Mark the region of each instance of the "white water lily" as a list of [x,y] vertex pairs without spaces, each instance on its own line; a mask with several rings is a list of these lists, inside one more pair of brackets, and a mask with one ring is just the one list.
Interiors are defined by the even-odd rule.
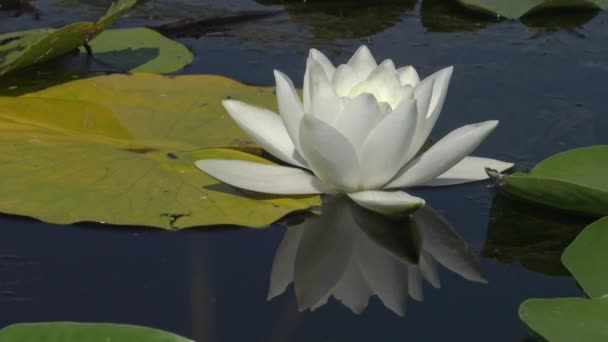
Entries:
[[415,69],[410,66],[397,69],[391,59],[377,64],[367,47],[361,46],[348,62],[335,68],[321,52],[312,49],[308,58],[304,81],[302,103],[291,80],[285,74],[275,70],[277,100],[280,114],[235,100],[224,100],[223,105],[234,120],[255,142],[275,157],[296,167],[262,164],[248,161],[211,159],[196,161],[197,167],[219,180],[242,189],[271,194],[300,194],[345,193],[361,206],[383,214],[392,214],[416,209],[424,204],[424,200],[401,191],[385,190],[408,187],[458,184],[487,178],[484,168],[489,167],[500,172],[510,168],[512,164],[490,159],[468,156],[497,125],[499,121],[488,121],[465,126],[454,130],[423,153],[419,153],[442,109],[453,67],[442,69],[421,81]]

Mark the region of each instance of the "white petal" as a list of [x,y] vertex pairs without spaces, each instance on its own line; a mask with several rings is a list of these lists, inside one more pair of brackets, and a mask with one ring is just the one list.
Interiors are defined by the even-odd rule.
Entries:
[[403,85],[409,85],[413,87],[414,87],[420,83],[420,79],[414,67],[410,66],[406,66],[401,68],[397,69],[397,72],[399,76],[400,82]]
[[410,296],[415,300],[421,302],[424,300],[423,286],[422,280],[422,276],[418,266],[416,265],[408,265],[408,291]]
[[407,265],[400,262],[394,257],[373,242],[363,233],[357,235],[356,248],[356,255],[362,274],[371,290],[377,295],[387,308],[401,316],[405,314],[407,300],[408,294],[406,289],[408,281]]
[[359,163],[357,155],[353,146],[344,135],[328,124],[310,114],[305,114],[300,129],[300,142],[303,154],[309,165],[317,177],[327,184],[339,190],[346,192],[353,191],[359,187],[360,179]]
[[419,120],[415,138],[411,148],[408,152],[408,158],[413,157],[423,145],[427,139],[438,118],[444,104],[449,84],[453,71],[453,67],[447,67],[427,77],[414,88],[414,97],[418,102],[419,116],[425,120]]
[[336,70],[332,63],[323,53],[318,50],[313,48],[314,49],[310,49],[309,53],[309,57],[312,58],[319,63],[322,67],[328,80],[332,79]]
[[438,142],[423,154],[410,162],[405,166],[385,188],[417,186],[428,182],[442,174],[454,166],[468,155],[494,130],[499,121],[487,121],[480,123],[464,126],[453,131]]
[[289,227],[286,231],[280,244],[276,251],[271,270],[269,291],[267,301],[283,293],[291,282],[293,281],[295,259],[301,237],[304,230],[302,227]]
[[408,100],[401,103],[394,111],[390,113],[372,129],[362,145],[359,153],[361,168],[362,185],[364,189],[377,189],[392,179],[399,170],[406,162],[404,152],[410,145],[415,133],[417,117],[416,101],[412,100]]
[[347,205],[344,205],[344,201],[336,201],[329,204],[331,206],[335,204],[335,208],[328,207],[324,202],[323,208],[324,212],[312,222],[306,223],[306,230],[301,238],[296,257],[294,272],[294,284],[299,311],[318,307],[324,303],[345,272],[352,256],[353,242],[352,221],[350,212]]
[[[349,97],[354,97],[365,92],[374,94],[379,102],[387,102],[391,99],[398,97],[394,95],[401,93],[401,85],[397,76],[390,68],[390,66],[382,65],[374,69],[367,78],[356,86],[352,88]],[[399,104],[397,103],[388,103],[394,108]]]
[[380,65],[381,67],[385,67],[391,70],[391,72],[396,73],[396,68],[394,62],[390,59],[385,59]]
[[350,66],[354,69],[355,73],[357,73],[359,78],[363,79],[367,78],[370,73],[378,66],[373,56],[369,50],[365,45],[361,45],[355,53],[347,63]]
[[337,69],[331,81],[331,84],[335,91],[338,96],[348,96],[348,95],[353,87],[363,80],[358,77],[358,75],[354,72],[353,68],[346,64],[341,64]]
[[334,297],[354,312],[352,313],[360,314],[367,308],[370,296],[373,294],[371,290],[368,286],[360,270],[355,257],[351,258],[348,266],[342,278],[333,290]]
[[360,191],[362,192],[350,193],[347,195],[361,206],[369,210],[385,215],[399,214],[413,211],[424,205],[425,201],[421,198],[415,197],[401,191],[392,192],[382,191]]
[[335,127],[339,131],[347,138],[357,151],[372,129],[384,116],[375,98],[372,94],[364,93],[353,99],[345,100],[345,104],[344,109],[337,122]]
[[312,113],[319,118],[331,125],[335,124],[343,109],[343,99],[336,94],[333,88],[324,74],[324,72],[319,64],[315,62],[310,62],[310,83],[309,87],[310,91],[310,107],[308,112]]
[[306,68],[304,76],[303,85],[303,102],[304,110],[308,113],[310,106],[310,99],[311,69],[311,62],[313,62],[321,67],[325,76],[328,80],[332,80],[335,69],[330,61],[319,51],[315,49],[311,49],[307,61]]
[[195,165],[200,169],[215,178],[223,182],[238,188],[253,191],[272,194],[316,194],[323,193],[326,188],[315,176],[308,172],[300,169],[275,165],[271,165],[239,160],[204,159],[196,161]]
[[436,178],[420,186],[439,186],[460,184],[470,182],[487,179],[488,176],[484,168],[490,168],[498,171],[499,172],[503,172],[511,168],[514,164],[493,159],[470,156],[466,157],[454,166]]
[[306,163],[296,150],[294,145],[279,115],[269,110],[253,106],[243,102],[234,100],[225,100],[221,103],[239,127],[259,145],[271,154],[281,160],[290,164],[299,166],[306,167]]
[[298,138],[300,122],[304,112],[302,103],[290,78],[276,69],[274,73],[276,85],[276,94],[280,116],[287,131],[298,152],[299,150],[299,138]]

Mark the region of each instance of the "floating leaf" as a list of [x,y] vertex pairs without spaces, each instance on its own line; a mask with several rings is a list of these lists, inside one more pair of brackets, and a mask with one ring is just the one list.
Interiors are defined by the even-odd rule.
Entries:
[[497,181],[501,190],[517,198],[527,201],[563,210],[594,216],[608,215],[608,155],[608,145],[595,146],[571,150],[554,155],[541,162],[527,174],[519,172],[509,175],[500,175],[490,171],[490,176]]
[[605,217],[585,228],[584,232],[578,236],[574,242],[567,248],[562,257],[563,263],[571,272],[585,291],[591,297],[599,297],[608,294],[608,273],[605,262],[608,258],[608,217]]
[[519,316],[533,332],[552,342],[570,342],[575,341],[596,342],[604,342],[608,340],[608,298],[585,299],[581,298],[561,298],[559,299],[530,299],[521,304],[519,311]]
[[194,57],[190,51],[182,44],[167,38],[156,31],[146,28],[132,28],[130,29],[116,29],[104,31],[90,43],[96,61],[124,71],[132,71],[162,73],[169,73],[177,71],[191,63]]
[[135,4],[137,0],[120,0],[111,6],[107,13],[97,23],[87,22],[82,22],[71,24],[60,29],[39,29],[15,32],[0,35],[0,76],[12,71],[17,70],[36,63],[40,63],[68,53],[87,43],[112,24],[120,15],[128,10]]
[[0,99],[0,184],[3,194],[0,198],[0,212],[29,216],[53,223],[70,223],[82,221],[93,221],[124,225],[141,225],[175,229],[202,225],[233,224],[261,227],[273,222],[292,211],[305,209],[319,203],[319,196],[283,197],[247,193],[218,182],[195,168],[194,160],[208,158],[264,159],[235,150],[210,150],[205,148],[222,146],[251,149],[255,147],[234,123],[221,106],[221,99],[231,97],[268,108],[277,106],[273,89],[244,85],[223,77],[209,75],[166,77],[150,74],[132,74],[95,77],[62,84],[24,97]]
[[532,331],[550,341],[608,341],[608,272],[604,262],[608,256],[606,246],[608,242],[608,216],[587,226],[576,240],[567,248],[562,257],[563,262],[591,298],[531,299],[524,302],[520,307],[519,313],[520,317]]
[[517,19],[527,14],[547,9],[562,8],[581,8],[604,9],[608,9],[608,0],[517,0],[513,1],[495,0],[458,0],[459,3],[473,10],[496,15],[511,19]]
[[0,330],[0,341],[13,342],[107,342],[132,342],[136,341],[157,342],[192,342],[191,340],[174,334],[156,329],[138,326],[121,324],[94,323],[53,322],[51,323],[37,323],[15,324]]

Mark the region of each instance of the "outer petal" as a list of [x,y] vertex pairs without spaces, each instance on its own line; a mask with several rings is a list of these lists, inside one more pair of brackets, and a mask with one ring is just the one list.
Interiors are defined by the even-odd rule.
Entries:
[[304,107],[305,111],[309,111],[310,105],[310,70],[311,62],[313,61],[321,66],[326,78],[330,81],[332,79],[335,71],[335,69],[331,62],[319,51],[315,49],[310,49],[309,56],[307,61],[306,70],[304,76],[303,91],[303,95]]
[[281,72],[275,69],[274,73],[276,84],[276,92],[279,111],[284,125],[291,139],[295,146],[296,150],[300,151],[299,144],[299,125],[304,112],[302,104],[291,79]]
[[449,84],[453,71],[453,67],[449,67],[438,71],[424,79],[414,90],[414,98],[418,99],[419,115],[425,120],[419,120],[415,138],[411,148],[408,152],[409,158],[413,157],[424,143],[428,137],[438,118],[444,104]]
[[406,66],[401,68],[397,69],[397,72],[399,76],[400,81],[402,85],[409,85],[413,87],[414,87],[420,83],[420,79],[414,67],[410,66]]
[[269,291],[267,299],[269,300],[283,293],[291,282],[293,281],[294,271],[294,265],[299,243],[304,229],[300,227],[288,227],[280,244],[276,251],[271,271]]
[[303,167],[307,167],[306,163],[296,150],[294,145],[280,117],[274,112],[247,104],[243,102],[234,100],[225,100],[221,103],[239,127],[259,145],[274,156],[290,164]]
[[405,213],[414,211],[424,205],[425,201],[421,198],[415,197],[401,191],[392,192],[382,191],[360,191],[362,192],[350,193],[347,195],[361,206],[367,209],[383,215],[389,215]]
[[347,63],[350,67],[351,66],[358,75],[360,79],[364,79],[378,66],[373,56],[369,50],[365,45],[361,45],[355,53]]
[[355,190],[359,187],[360,177],[360,168],[358,158],[354,148],[344,135],[328,124],[312,115],[308,113],[304,115],[300,129],[300,143],[304,157],[308,162],[314,173],[318,177],[327,184],[335,188],[346,192]]
[[503,172],[511,168],[515,164],[492,159],[471,156],[466,157],[450,169],[436,178],[421,185],[422,186],[437,186],[452,185],[470,182],[487,179],[488,175],[485,171],[486,167],[496,170],[499,172]]
[[325,192],[326,188],[314,175],[301,169],[281,166],[264,164],[239,160],[231,160],[206,159],[194,162],[198,168],[215,178],[223,182],[242,189],[265,193],[276,194],[317,194]]
[[498,125],[498,121],[487,121],[480,123],[464,126],[453,131],[438,142],[422,155],[409,163],[397,173],[395,177],[385,188],[405,187],[416,186],[427,183],[450,169],[472,152],[487,136]]
[[390,113],[380,122],[374,127],[365,140],[360,149],[359,155],[361,168],[362,185],[364,189],[377,189],[388,182],[406,162],[403,151],[407,149],[411,143],[415,133],[417,117],[416,100],[408,100],[401,103],[394,111]]
[[369,131],[379,123],[385,117],[375,98],[372,94],[364,93],[353,99],[345,100],[345,104],[344,109],[337,122],[335,128],[343,134],[351,143],[357,151],[371,132]]

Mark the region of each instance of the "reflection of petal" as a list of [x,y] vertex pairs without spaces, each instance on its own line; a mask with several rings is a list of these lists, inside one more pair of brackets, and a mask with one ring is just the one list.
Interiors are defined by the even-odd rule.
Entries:
[[496,170],[499,172],[503,172],[511,168],[514,164],[497,160],[470,156],[465,158],[453,167],[436,178],[420,186],[437,186],[452,185],[487,179],[488,176],[485,170],[486,167]]
[[420,232],[422,235],[424,251],[430,253],[434,259],[447,268],[460,275],[464,278],[472,281],[487,282],[487,281],[478,259],[463,238],[452,228],[450,224],[433,209],[426,206],[412,214],[413,218],[421,227]]
[[369,298],[373,293],[369,286],[367,284],[359,268],[356,257],[351,257],[349,264],[342,278],[333,290],[334,297],[357,314],[362,313],[366,308],[368,304]]
[[328,189],[312,174],[301,169],[276,165],[263,164],[241,160],[203,159],[195,162],[195,165],[200,169],[213,177],[223,182],[241,189],[272,194],[314,194],[327,193]]
[[411,297],[415,300],[421,302],[424,300],[422,276],[420,270],[417,265],[408,265],[408,291]]
[[290,164],[298,166],[306,167],[306,163],[295,149],[294,145],[279,115],[269,110],[257,107],[235,100],[223,100],[223,105],[238,126],[259,145],[274,156]]
[[420,258],[418,267],[423,277],[435,288],[440,288],[440,279],[439,274],[437,268],[437,264],[434,258],[427,252],[423,251]]
[[380,214],[387,215],[400,214],[414,211],[424,205],[425,201],[418,197],[412,196],[402,191],[395,191],[391,192],[387,191],[360,191],[362,192],[350,193],[347,195],[361,206],[365,208]]
[[298,227],[291,227],[293,228],[288,228],[279,246],[276,251],[271,271],[269,292],[267,300],[269,300],[283,293],[291,282],[293,281],[294,269],[294,265],[298,248],[302,234],[305,229]]
[[403,263],[368,238],[364,232],[359,232],[355,245],[355,256],[360,266],[361,271],[370,289],[377,295],[387,308],[401,316],[405,315],[408,293],[407,288],[408,280],[407,265]]
[[328,295],[342,277],[345,272],[351,257],[353,245],[352,222],[348,208],[339,197],[327,199],[332,202],[323,207],[327,211],[307,225],[300,242],[296,256],[294,272],[294,284],[299,310],[305,310],[314,306]]
[[485,122],[463,126],[451,132],[435,144],[426,152],[406,165],[385,188],[417,186],[430,181],[439,176],[450,169],[467,156],[482,142],[497,125],[499,121],[487,121]]

